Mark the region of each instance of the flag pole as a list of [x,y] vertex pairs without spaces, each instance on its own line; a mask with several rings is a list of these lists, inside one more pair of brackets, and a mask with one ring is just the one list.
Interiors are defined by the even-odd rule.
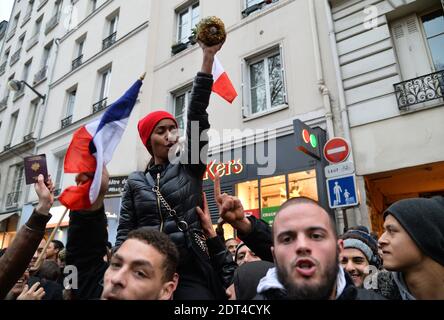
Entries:
[[67,208],[65,208],[65,210],[61,217],[56,226],[53,230],[37,260],[35,264],[34,269],[37,270],[39,269],[43,259],[43,257],[46,252],[47,248],[53,239],[54,239],[56,231],[58,230],[65,216],[69,209]]

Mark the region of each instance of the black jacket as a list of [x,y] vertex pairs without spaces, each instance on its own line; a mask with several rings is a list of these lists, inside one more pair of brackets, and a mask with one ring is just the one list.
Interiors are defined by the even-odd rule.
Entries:
[[107,253],[106,245],[108,240],[107,225],[107,220],[103,206],[102,208],[96,211],[87,212],[75,211],[70,212],[70,219],[66,249],[66,265],[74,265],[77,269],[78,275],[77,290],[73,290],[74,298],[83,300],[96,299],[100,299],[103,289],[103,277],[109,264],[102,259]]
[[271,248],[273,244],[272,239],[271,229],[268,223],[260,219],[258,219],[253,216],[249,216],[248,218],[251,222],[252,228],[251,232],[247,234],[238,233],[239,238],[258,256],[264,261],[268,261],[274,263],[273,257],[271,252]]
[[[194,81],[188,113],[187,126],[187,137],[188,143],[183,154],[181,163],[175,164],[170,163],[164,167],[155,166],[144,172],[134,172],[129,175],[123,194],[118,231],[116,241],[116,246],[120,245],[126,238],[130,231],[145,226],[155,227],[169,235],[178,248],[181,255],[181,262],[185,259],[187,255],[184,233],[178,230],[176,223],[159,200],[153,190],[154,186],[160,186],[160,192],[170,206],[176,211],[178,216],[187,222],[189,226],[200,229],[201,228],[195,208],[202,205],[202,178],[206,168],[206,159],[199,159],[200,151],[206,146],[207,142],[199,138],[204,130],[209,129],[208,115],[206,109],[209,103],[213,81],[212,75],[198,73]],[[200,125],[192,137],[192,121]],[[187,164],[190,160],[194,160],[193,164]],[[198,148],[194,145],[199,141]]]

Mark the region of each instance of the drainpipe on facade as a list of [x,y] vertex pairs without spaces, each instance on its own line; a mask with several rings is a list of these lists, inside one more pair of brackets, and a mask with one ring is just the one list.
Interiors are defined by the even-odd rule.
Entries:
[[325,110],[325,116],[326,120],[328,137],[331,138],[335,136],[333,122],[333,117],[331,107],[331,102],[330,91],[326,85],[325,82],[323,69],[321,57],[320,53],[319,34],[315,9],[315,1],[311,0],[308,0],[309,6],[311,29],[312,33],[314,53],[318,87],[323,97],[323,102]]
[[[336,77],[337,86],[339,98],[340,112],[344,138],[350,142],[350,153],[349,160],[356,167],[353,154],[353,150],[351,142],[351,132],[350,128],[344,88],[342,80],[342,74],[340,66],[339,57],[335,34],[333,17],[330,5],[329,0],[324,0],[325,9],[328,26],[330,43],[333,61]],[[368,213],[366,205],[365,184],[363,177],[357,176],[357,193],[359,191],[361,203],[359,208],[352,209],[355,220],[355,224],[360,225],[362,224],[370,227],[370,222],[368,218]],[[336,210],[338,226],[337,227],[340,234],[345,226],[344,219],[343,210]],[[362,217],[367,217],[367,221],[362,221]],[[349,223],[350,227],[354,223]]]

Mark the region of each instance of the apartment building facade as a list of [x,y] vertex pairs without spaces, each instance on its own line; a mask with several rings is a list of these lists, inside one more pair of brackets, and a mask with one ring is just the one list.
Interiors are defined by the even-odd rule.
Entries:
[[[11,17],[13,22],[3,55],[11,65],[1,78],[2,89],[9,79],[25,80],[42,94],[46,94],[44,102],[27,89],[18,96],[8,97],[5,109],[0,115],[3,125],[1,137],[8,137],[3,143],[7,148],[0,154],[2,207],[4,217],[8,216],[15,220],[7,221],[10,229],[7,236],[13,237],[15,229],[27,221],[38,199],[30,186],[25,186],[23,179],[23,157],[32,154],[46,154],[48,169],[56,186],[56,195],[68,186],[74,184],[74,175],[63,175],[63,160],[73,133],[81,126],[102,115],[107,106],[121,96],[146,70],[145,59],[148,46],[148,22],[150,1],[133,1],[130,6],[126,1],[111,0],[53,1],[32,1],[18,0],[15,4]],[[115,233],[120,202],[119,191],[110,193],[105,202],[111,239],[115,238]],[[126,175],[136,168],[136,156],[118,157],[109,166],[111,177]],[[124,137],[126,143],[120,145],[116,152],[123,155],[135,155],[136,130],[128,130]],[[63,207],[56,201],[51,212],[53,216],[47,227],[49,232],[54,228],[64,211]],[[66,214],[56,239],[66,240],[66,229],[69,218]],[[130,128],[136,126],[138,102],[129,124]],[[4,247],[9,243],[5,240]]]
[[444,146],[442,142],[444,135],[444,100],[444,30],[443,3],[439,0],[368,1],[340,0],[331,2],[337,48],[337,57],[340,67],[343,102],[348,111],[353,153],[357,173],[365,182],[360,185],[361,205],[358,215],[349,214],[348,218],[355,223],[367,220],[375,232],[382,233],[383,211],[392,203],[403,198],[418,197],[427,197],[444,194]]

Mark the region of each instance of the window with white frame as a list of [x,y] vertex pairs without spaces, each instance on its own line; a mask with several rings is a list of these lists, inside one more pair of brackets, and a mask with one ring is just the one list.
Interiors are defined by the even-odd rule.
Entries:
[[14,198],[12,202],[16,204],[18,201],[18,199],[22,190],[24,179],[24,169],[23,165],[17,165],[10,169],[14,170],[14,174],[11,186],[11,193],[15,193],[17,197],[12,197]]
[[34,131],[36,119],[38,104],[38,100],[31,102],[28,116],[28,120],[27,124],[26,133],[28,135],[33,133]]
[[43,15],[37,20],[36,20],[35,24],[34,33],[33,37],[34,37],[38,36],[41,30],[42,23],[43,19]]
[[173,108],[172,112],[177,121],[180,130],[185,130],[187,117],[187,113],[189,104],[191,97],[191,90],[192,90],[191,86],[187,86],[186,88],[176,92],[173,95]]
[[32,60],[28,60],[30,61],[27,61],[24,65],[22,76],[22,80],[26,82],[28,81],[29,74],[31,66]]
[[403,80],[407,80],[426,75],[436,71],[444,70],[444,25],[443,10],[439,9],[428,14],[421,16],[415,13],[392,22],[391,27],[392,35]]
[[117,13],[116,15],[115,15],[109,19],[109,30],[108,35],[112,35],[117,32],[117,31],[119,16]]
[[177,43],[187,43],[192,33],[192,30],[200,20],[200,12],[199,3],[197,2],[177,12],[178,29],[177,32]]
[[72,116],[73,114],[74,109],[75,105],[77,90],[77,88],[75,88],[67,92],[67,103],[65,116],[68,117]]
[[60,17],[61,9],[62,11],[63,0],[56,0],[54,6],[53,13],[53,17],[57,16]]
[[94,12],[97,8],[97,0],[90,0],[89,3],[89,13],[90,13]]
[[57,165],[55,178],[55,182],[54,187],[56,191],[56,194],[59,194],[61,189],[62,189],[63,179],[64,159],[65,155],[63,154],[61,155],[57,155],[56,157]]
[[52,40],[51,42],[44,47],[44,51],[43,51],[41,67],[47,67],[51,51],[53,44]]
[[243,93],[248,95],[249,107],[248,114],[253,115],[269,111],[279,106],[286,104],[286,92],[284,83],[284,73],[281,54],[279,49],[276,49],[253,59],[247,60],[248,72],[248,79],[249,83],[248,92]]
[[84,36],[82,37],[76,41],[77,45],[77,53],[76,58],[77,58],[83,55],[83,51],[86,38],[86,36]]
[[99,101],[100,101],[108,97],[111,79],[112,68],[110,67],[109,67],[104,70],[105,71],[100,72],[100,82]]
[[9,127],[9,129],[7,143],[8,144],[10,145],[12,142],[16,128],[19,112],[18,110],[12,114],[11,115]]

